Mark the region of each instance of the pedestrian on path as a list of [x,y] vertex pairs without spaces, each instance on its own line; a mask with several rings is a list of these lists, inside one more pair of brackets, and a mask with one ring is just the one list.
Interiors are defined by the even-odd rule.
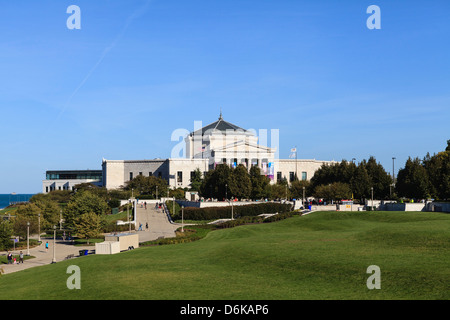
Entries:
[[149,226],[148,225],[148,221],[146,224],[146,230],[148,230]]
[[8,264],[12,264],[12,253],[10,252],[9,251],[7,256],[8,262]]
[[23,265],[23,258],[24,256],[22,251],[20,251],[19,256],[19,263],[22,263]]
[[138,231],[143,231],[142,228],[142,223],[140,223]]
[[48,252],[48,240],[45,245],[46,252]]

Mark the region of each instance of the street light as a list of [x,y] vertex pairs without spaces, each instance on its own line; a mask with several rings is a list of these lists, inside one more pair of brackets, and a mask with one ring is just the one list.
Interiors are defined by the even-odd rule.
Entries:
[[372,207],[372,211],[374,211],[373,208],[373,187],[371,187],[371,193]]
[[233,201],[230,200],[229,203],[231,203],[231,208],[232,206],[231,211],[231,220],[234,220],[234,215],[233,208],[234,210]]
[[228,200],[227,193],[227,184],[225,185],[226,189],[225,191],[226,193],[226,200]]
[[182,206],[182,231],[184,234],[184,206]]
[[302,204],[304,208],[305,191],[305,187],[303,185],[303,189],[302,187],[303,191]]
[[40,233],[40,212],[38,215],[38,242],[41,242]]
[[393,184],[395,187],[395,173],[394,166],[394,162],[396,158],[394,157],[392,157],[393,163],[393,173],[392,171],[393,175]]
[[30,222],[27,222],[27,256],[31,255],[30,254],[29,247],[29,230]]
[[52,263],[56,263],[55,249],[56,245],[56,228],[57,228],[55,224],[53,227],[54,231],[54,235],[53,248],[53,256]]

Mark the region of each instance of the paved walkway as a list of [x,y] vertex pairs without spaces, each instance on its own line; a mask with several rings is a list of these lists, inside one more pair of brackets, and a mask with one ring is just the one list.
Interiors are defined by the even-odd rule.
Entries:
[[[136,231],[139,235],[139,242],[143,242],[155,240],[161,237],[175,237],[175,232],[182,224],[171,223],[162,209],[156,209],[154,204],[147,205],[147,210],[139,204],[137,208],[137,228],[142,223],[142,231]],[[50,264],[53,258],[53,239],[49,240],[49,248],[47,253],[45,247],[46,239],[42,239],[42,245],[30,249],[30,255],[36,257],[24,261],[24,264],[0,264],[0,268],[3,268],[5,274],[22,270],[32,267]],[[79,257],[79,250],[95,250],[95,246],[74,246],[67,241],[57,240],[55,249],[57,262],[65,260],[68,255],[72,254],[76,257]],[[12,255],[18,255],[20,250],[15,250]],[[0,254],[6,256],[7,252],[3,250]],[[22,253],[26,254],[26,248]],[[145,228],[148,222],[148,229]]]
[[[147,204],[147,208],[143,207],[139,204],[136,209],[137,209],[137,227],[139,228],[140,224],[142,224],[142,231],[136,231],[139,235],[139,242],[143,242],[155,240],[161,237],[167,238],[171,237],[175,237],[175,232],[182,224],[176,224],[169,221],[167,216],[162,209],[156,209],[154,204]],[[146,228],[146,224],[148,224],[148,229]]]
[[[42,241],[41,245],[30,249],[30,255],[36,257],[25,260],[24,258],[24,263],[16,264],[0,264],[0,268],[3,268],[4,274],[10,273],[23,270],[29,268],[44,265],[51,264],[53,257],[53,239],[48,240],[49,245],[48,252],[45,248],[46,239],[41,239]],[[56,240],[55,254],[56,262],[63,261],[68,255],[72,254],[76,257],[79,257],[79,250],[92,250],[96,248],[93,246],[74,246],[68,241]],[[13,255],[18,255],[21,250],[14,250]],[[7,251],[2,251],[0,255],[5,256],[7,255]],[[27,252],[26,248],[22,250],[25,256]]]

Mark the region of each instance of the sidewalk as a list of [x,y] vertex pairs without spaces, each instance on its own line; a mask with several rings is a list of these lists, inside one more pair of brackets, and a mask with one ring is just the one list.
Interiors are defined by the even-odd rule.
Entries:
[[[147,209],[137,206],[137,228],[142,223],[142,231],[136,231],[139,235],[139,242],[143,242],[155,240],[161,237],[167,238],[171,237],[175,237],[175,230],[179,228],[182,225],[174,224],[170,223],[166,215],[162,209],[155,209],[155,205],[147,205]],[[147,222],[149,227],[147,230],[146,227]]]
[[[0,268],[2,268],[5,274],[23,270],[29,268],[44,265],[51,264],[53,257],[53,239],[49,240],[43,239],[41,245],[30,249],[30,256],[34,256],[36,258],[31,258],[27,260],[24,259],[24,263],[16,264],[0,264]],[[55,254],[56,262],[63,261],[68,255],[72,254],[78,258],[80,250],[91,250],[96,247],[90,246],[74,246],[68,241],[56,240]],[[45,243],[48,241],[49,245],[47,252],[45,248]],[[20,251],[16,249],[13,253],[13,255],[18,255]],[[6,256],[8,252],[3,250],[0,254]],[[27,252],[27,248],[21,250],[25,256]]]

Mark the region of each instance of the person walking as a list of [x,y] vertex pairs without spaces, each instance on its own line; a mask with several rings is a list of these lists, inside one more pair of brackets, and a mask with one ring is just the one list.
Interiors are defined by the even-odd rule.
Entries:
[[10,252],[9,251],[7,256],[8,264],[12,264],[12,253]]
[[138,231],[143,231],[142,228],[142,223],[140,223]]
[[24,256],[22,251],[20,251],[19,256],[19,263],[22,263],[23,265],[23,258]]
[[146,229],[148,232],[149,225],[148,227],[148,222],[146,222]]
[[49,248],[48,242],[48,240],[45,245],[46,252],[48,252],[48,246]]

